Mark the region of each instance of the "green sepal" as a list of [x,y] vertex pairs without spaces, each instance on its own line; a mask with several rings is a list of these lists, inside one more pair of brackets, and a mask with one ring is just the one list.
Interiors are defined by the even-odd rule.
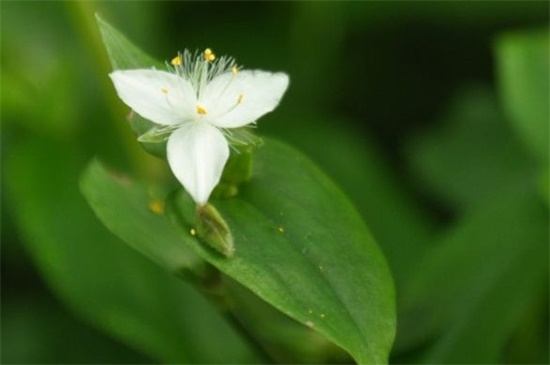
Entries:
[[144,133],[138,136],[138,142],[143,143],[162,143],[167,141],[171,133],[173,133],[179,126],[168,125],[164,126],[165,125],[156,125]]
[[244,150],[252,150],[263,145],[263,140],[251,131],[249,127],[240,127],[242,128],[230,129],[226,129],[225,134],[229,142],[232,147],[238,149],[239,151]]
[[136,135],[138,141],[144,150],[153,155],[162,159],[166,159],[166,144],[169,136],[174,130],[174,126],[161,126],[150,121],[142,117],[136,113],[132,112],[128,117],[128,121],[132,130]]

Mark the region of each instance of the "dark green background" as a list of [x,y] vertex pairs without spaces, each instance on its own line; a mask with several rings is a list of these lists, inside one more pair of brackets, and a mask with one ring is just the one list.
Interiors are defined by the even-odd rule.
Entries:
[[[128,109],[118,101],[107,76],[109,66],[95,22],[96,11],[149,54],[168,61],[178,50],[211,47],[216,53],[233,55],[244,67],[288,72],[292,83],[278,110],[260,120],[258,133],[281,138],[307,154],[339,184],[355,204],[385,252],[395,277],[398,295],[398,338],[393,356],[394,362],[548,362],[548,162],[521,132],[503,85],[503,60],[511,54],[502,48],[517,41],[505,35],[518,33],[518,45],[547,33],[549,5],[545,1],[421,2],[1,2],[2,200],[2,363],[132,363],[161,361],[134,345],[123,343],[118,336],[100,331],[89,313],[78,310],[79,304],[64,296],[52,274],[58,252],[41,250],[42,244],[64,228],[76,243],[80,227],[87,226],[92,214],[72,214],[71,203],[84,208],[76,185],[79,172],[91,157],[98,154],[116,168],[154,181],[169,177],[165,164],[141,151],[123,118]],[[528,68],[531,76],[548,95],[548,63]],[[97,262],[75,263],[93,277]],[[523,95],[530,100],[537,91],[528,87]],[[542,149],[548,155],[547,139]],[[137,255],[126,248],[125,255]]]

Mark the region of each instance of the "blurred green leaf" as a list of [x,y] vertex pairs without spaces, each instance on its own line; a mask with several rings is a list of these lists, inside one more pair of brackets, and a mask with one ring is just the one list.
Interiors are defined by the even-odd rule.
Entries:
[[[75,48],[75,39],[67,34],[67,18],[58,15],[63,6],[59,3],[37,3],[32,7],[20,2],[5,2],[2,8],[1,32],[11,36],[0,39],[2,52],[0,56],[2,87],[1,99],[3,127],[15,124],[45,135],[56,136],[73,136],[82,122],[78,103],[72,102],[72,97],[81,90],[81,78],[77,71],[81,66]],[[30,18],[34,19],[32,28],[25,24]],[[59,43],[58,39],[63,36],[64,41]],[[41,67],[36,67],[38,59]]]
[[[151,363],[151,359],[145,357],[108,338],[69,315],[48,294],[40,290],[31,294],[2,298],[2,350],[1,359],[3,364],[67,364],[86,363],[109,364],[130,363]],[[5,289],[2,294],[7,294]]]
[[6,168],[10,200],[14,202],[16,217],[28,249],[45,279],[60,297],[85,320],[113,335],[153,358],[166,363],[198,362],[205,363],[236,362],[253,362],[258,360],[243,341],[208,302],[193,290],[131,250],[110,234],[96,219],[77,190],[77,178],[80,168],[78,154],[63,144],[35,139],[22,143],[10,154]]
[[[183,191],[168,203],[168,213],[177,223],[181,239],[181,243],[171,242],[172,250],[186,251],[190,246],[197,254],[228,275],[289,316],[318,331],[348,351],[359,363],[381,363],[386,361],[393,339],[395,327],[393,285],[382,254],[354,209],[336,186],[303,156],[294,150],[274,140],[268,140],[255,156],[255,174],[251,181],[240,186],[240,195],[234,199],[213,201],[231,228],[235,240],[236,252],[230,260],[214,252],[189,233],[194,226],[194,204]],[[92,164],[81,179],[83,192],[100,218],[116,233],[116,227],[132,225],[121,221],[134,222],[128,212],[138,208],[145,209],[143,195],[116,182],[97,164]],[[143,245],[140,250],[167,268],[178,268],[185,264],[175,255],[165,255],[153,241],[136,242],[132,245]]]
[[110,60],[114,70],[123,69],[127,69],[150,68],[154,67],[161,68],[165,68],[165,64],[155,60],[131,43],[125,36],[96,14],[96,17],[100,32]]
[[514,332],[512,337],[507,343],[504,349],[502,358],[509,364],[546,364],[550,363],[550,339],[549,322],[550,318],[549,307],[550,289],[547,285],[546,290],[540,291],[540,298],[535,298],[524,313],[524,315]]
[[408,315],[399,323],[406,330],[399,332],[398,347],[409,348],[435,339],[434,345],[429,348],[422,362],[433,363],[500,363],[507,360],[501,357],[502,351],[535,302],[541,300],[548,289],[548,210],[535,194],[520,191],[500,197],[469,215],[446,235],[418,266],[404,296],[407,300]]
[[538,178],[538,186],[540,193],[540,194],[545,201],[546,201],[549,206],[550,204],[550,168],[548,165],[541,173]]
[[535,162],[505,122],[492,92],[485,87],[472,85],[464,88],[455,94],[451,105],[437,126],[416,137],[408,147],[406,155],[422,189],[458,209],[461,213],[474,208],[487,201],[516,190],[520,187],[527,187],[534,184],[536,169]]
[[506,33],[501,36],[496,44],[497,65],[501,91],[504,106],[516,130],[527,146],[541,162],[547,165],[549,158],[549,130],[550,116],[549,112],[550,94],[549,75],[550,65],[549,59],[550,55],[548,28],[535,31],[522,31]]

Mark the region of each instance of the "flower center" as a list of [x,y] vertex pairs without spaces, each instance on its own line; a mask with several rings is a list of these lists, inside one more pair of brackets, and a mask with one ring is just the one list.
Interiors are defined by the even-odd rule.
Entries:
[[197,104],[196,109],[198,114],[201,115],[206,115],[207,113],[207,111],[205,107],[199,104]]
[[[197,101],[203,101],[203,93],[208,83],[217,77],[229,72],[234,76],[239,72],[240,68],[233,58],[223,56],[218,58],[210,48],[206,48],[204,51],[192,53],[186,50],[173,58],[167,66],[172,71],[190,83],[196,92]],[[234,80],[234,77],[230,77],[226,85],[219,88],[214,95],[209,96],[214,103],[207,103],[209,108],[216,109],[216,100],[222,97]],[[226,114],[234,109],[239,105],[243,103],[244,98],[244,94],[239,94],[235,103],[222,113],[220,115]],[[195,108],[199,118],[209,114],[207,109],[202,103],[197,103]],[[163,87],[160,91],[167,96],[169,90]],[[219,113],[215,112],[216,116],[217,117]]]

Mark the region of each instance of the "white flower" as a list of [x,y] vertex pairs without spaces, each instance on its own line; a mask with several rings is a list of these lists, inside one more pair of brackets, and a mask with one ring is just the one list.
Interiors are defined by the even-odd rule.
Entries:
[[224,57],[217,59],[209,48],[203,52],[192,54],[186,51],[173,59],[169,68],[171,72],[148,69],[126,70],[113,71],[110,75],[119,97],[139,115],[159,125],[150,132],[154,134],[168,134],[167,157],[171,170],[198,205],[205,205],[212,191],[219,181],[229,154],[229,145],[224,135],[225,129],[242,127],[255,122],[258,118],[274,109],[281,99],[289,83],[288,76],[283,73],[272,73],[261,71],[240,71],[233,59]]

